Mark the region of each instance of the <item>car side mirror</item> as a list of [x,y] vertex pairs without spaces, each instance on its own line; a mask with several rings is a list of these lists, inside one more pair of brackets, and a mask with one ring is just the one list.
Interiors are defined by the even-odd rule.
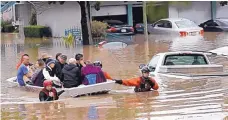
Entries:
[[151,72],[155,71],[155,67],[151,66],[149,66],[149,68],[150,72]]
[[147,65],[145,64],[140,64],[139,67],[139,69],[141,69]]

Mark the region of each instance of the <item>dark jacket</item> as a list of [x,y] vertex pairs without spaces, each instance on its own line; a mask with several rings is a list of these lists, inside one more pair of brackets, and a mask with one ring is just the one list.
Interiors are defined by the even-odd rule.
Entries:
[[67,63],[63,64],[58,61],[57,61],[55,65],[54,70],[56,71],[56,75],[60,80],[62,82],[64,78],[63,73],[62,75],[62,70],[63,68],[66,64]]
[[79,86],[81,83],[81,79],[80,79],[81,77],[79,68],[74,64],[67,64],[69,65],[65,65],[62,71],[62,72],[64,76],[63,83],[64,83],[64,87],[68,88],[75,87]]

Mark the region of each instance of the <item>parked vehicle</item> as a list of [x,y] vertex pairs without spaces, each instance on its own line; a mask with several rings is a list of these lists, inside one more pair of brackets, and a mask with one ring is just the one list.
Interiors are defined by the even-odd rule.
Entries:
[[152,34],[164,34],[168,35],[183,36],[190,36],[203,35],[204,32],[202,28],[196,25],[194,22],[187,19],[181,18],[169,18],[165,19],[162,19],[156,22],[150,26],[148,28],[149,33]]
[[107,32],[110,33],[125,34],[134,34],[134,28],[131,26],[126,24],[121,21],[117,20],[105,20],[104,22],[108,24]]
[[[206,54],[207,53],[200,52],[184,51],[181,51],[177,52],[170,52],[160,53],[154,56],[147,65],[150,68],[151,72],[150,74],[155,76],[158,74],[169,74],[173,73],[177,74],[187,74],[198,73],[196,74],[204,73],[223,72],[223,66],[221,65],[217,65],[211,64]],[[144,65],[145,67],[145,64],[141,64],[140,67],[141,69]]]
[[222,18],[221,19],[209,20],[205,22],[200,24],[199,26],[203,28],[205,32],[228,32],[228,19]]
[[[137,23],[135,26],[135,32],[138,33],[144,33],[144,24],[142,23]],[[148,24],[148,26],[151,26],[153,24]]]

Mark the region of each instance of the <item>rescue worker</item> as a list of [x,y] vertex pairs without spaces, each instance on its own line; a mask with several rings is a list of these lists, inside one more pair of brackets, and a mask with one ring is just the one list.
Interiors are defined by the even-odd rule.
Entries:
[[53,84],[51,80],[45,80],[43,83],[44,88],[40,91],[39,96],[40,101],[49,101],[58,100],[60,95],[64,92],[66,91],[62,90],[58,92],[57,92],[55,88],[52,88],[52,84]]
[[[95,67],[96,66],[103,68],[102,67],[102,62],[100,61],[96,61],[93,63]],[[106,79],[112,80],[112,78],[107,72],[103,71],[104,75]]]
[[135,86],[135,87],[134,91],[137,92],[141,92],[150,91],[151,89],[156,90],[160,87],[158,85],[157,83],[153,78],[149,77],[149,73],[150,71],[148,67],[146,66],[142,68],[141,73],[142,71],[142,76],[140,77],[134,78],[127,80],[116,80],[114,81],[118,84],[122,84],[128,86]]

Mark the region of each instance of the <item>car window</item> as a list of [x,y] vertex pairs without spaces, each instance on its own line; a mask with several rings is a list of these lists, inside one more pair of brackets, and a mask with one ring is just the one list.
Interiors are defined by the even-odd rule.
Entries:
[[179,20],[181,21],[176,21],[175,24],[176,24],[178,28],[185,28],[198,27],[195,23],[189,20]]
[[162,65],[203,65],[208,64],[205,57],[203,55],[199,54],[178,54],[174,55],[167,55],[165,58],[164,64]]
[[155,71],[155,69],[157,65],[160,58],[159,54],[158,56],[157,54],[156,57],[155,55],[149,63],[149,65],[148,65],[151,70],[151,71]]
[[155,23],[155,27],[169,28],[172,28],[172,26],[171,22],[170,22],[166,20],[160,20],[162,21],[157,21],[159,22]]
[[228,26],[228,20],[226,19],[222,19],[220,20],[216,20],[217,22],[221,24],[221,26]]

